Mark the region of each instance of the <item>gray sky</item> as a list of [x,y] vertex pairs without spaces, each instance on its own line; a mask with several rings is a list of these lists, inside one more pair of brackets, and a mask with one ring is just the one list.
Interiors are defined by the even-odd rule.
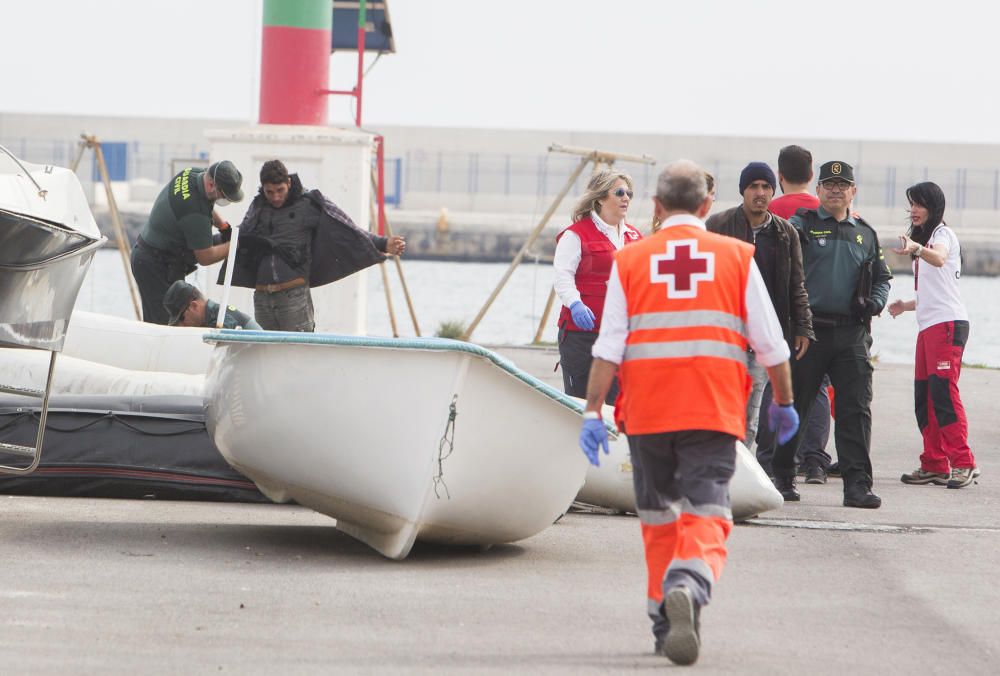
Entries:
[[[368,127],[384,124],[688,133],[846,139],[885,139],[1000,143],[996,46],[1000,12],[995,3],[968,0],[808,2],[789,0],[746,2],[641,0],[389,0],[398,53],[384,56],[366,78],[364,120]],[[257,120],[261,0],[93,0],[0,0],[4,15],[0,55],[0,111]],[[351,87],[356,59],[347,53],[332,57],[331,88]],[[331,99],[331,124],[350,122],[349,100]]]

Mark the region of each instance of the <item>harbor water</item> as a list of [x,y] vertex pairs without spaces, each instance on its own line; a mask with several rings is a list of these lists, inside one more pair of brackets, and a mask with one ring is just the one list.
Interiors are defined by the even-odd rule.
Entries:
[[[422,335],[433,335],[443,322],[456,322],[466,325],[472,321],[505,273],[508,264],[411,261],[404,260],[402,266]],[[529,261],[518,267],[473,334],[473,342],[488,345],[523,345],[533,341],[551,287],[553,275],[551,265]],[[1000,317],[996,311],[1000,288],[1000,277],[967,277],[961,280],[961,291],[970,315],[970,339],[963,359],[967,365],[1000,368]],[[77,309],[123,317],[134,317],[120,256],[116,250],[105,249],[98,252],[78,299]],[[917,331],[915,314],[910,311],[893,320],[887,312],[873,320],[873,353],[877,359],[890,363],[912,363]],[[391,324],[386,306],[381,275],[376,268],[361,273],[368,275],[368,334],[391,337]],[[415,336],[395,266],[389,263],[387,271],[400,336]],[[913,276],[897,275],[892,282],[889,300],[913,298]],[[557,300],[546,324],[542,340],[552,344],[556,339]],[[208,275],[200,270],[189,279],[203,289],[207,288]]]

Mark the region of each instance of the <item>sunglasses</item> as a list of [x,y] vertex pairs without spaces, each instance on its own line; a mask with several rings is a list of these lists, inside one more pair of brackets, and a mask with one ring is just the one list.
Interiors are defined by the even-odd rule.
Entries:
[[633,198],[634,194],[632,190],[628,190],[624,188],[618,188],[612,193],[616,197],[621,198],[627,195],[629,199]]

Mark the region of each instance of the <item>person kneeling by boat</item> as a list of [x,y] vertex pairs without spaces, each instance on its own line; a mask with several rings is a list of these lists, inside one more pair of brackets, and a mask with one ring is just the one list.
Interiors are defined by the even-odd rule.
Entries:
[[[217,324],[220,305],[213,301],[207,300],[198,288],[182,280],[173,283],[167,291],[163,305],[169,317],[168,325],[175,326],[215,328]],[[261,330],[261,326],[248,315],[229,304],[226,310],[222,328],[233,329]]]
[[[316,190],[305,191],[297,174],[290,174],[279,159],[264,162],[260,174],[261,188],[251,203],[242,223],[233,274],[232,285],[254,289],[254,315],[264,329],[305,332],[315,330],[314,310],[310,289],[342,278],[385,260],[385,254],[401,256],[407,246],[402,236],[380,237],[359,228],[348,215]],[[225,271],[224,266],[218,281],[222,283]]]
[[700,651],[700,610],[710,599],[726,559],[726,540],[732,528],[729,485],[736,466],[736,445],[745,433],[746,406],[750,387],[746,356],[748,345],[766,369],[775,394],[769,414],[780,441],[787,442],[799,427],[792,401],[790,351],[755,259],[753,245],[707,231],[702,220],[712,206],[703,170],[688,160],[669,163],[659,177],[653,206],[662,230],[617,252],[610,274],[600,332],[594,347],[580,445],[592,464],[598,465],[600,446],[608,454],[608,433],[600,410],[617,371],[622,387],[615,414],[619,429],[628,436],[637,509],[644,542],[648,576],[647,611],[654,624],[655,651],[678,664],[694,664]]

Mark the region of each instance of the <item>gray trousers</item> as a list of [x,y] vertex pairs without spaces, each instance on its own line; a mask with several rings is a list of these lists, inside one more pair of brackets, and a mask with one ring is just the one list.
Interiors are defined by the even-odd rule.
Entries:
[[756,438],[762,409],[761,407],[763,395],[765,388],[769,383],[766,367],[758,363],[753,352],[748,350],[747,355],[748,372],[752,381],[752,388],[747,401],[746,412],[746,432],[744,438],[744,445],[750,450]]
[[315,331],[314,310],[309,286],[301,286],[272,293],[258,290],[254,292],[254,312],[256,321],[266,330],[275,330],[297,332],[311,332]]
[[662,600],[676,586],[687,586],[699,607],[710,603],[713,583],[721,573],[727,554],[725,543],[732,526],[729,490],[729,483],[735,471],[736,453],[734,436],[714,431],[691,430],[643,435],[628,435],[637,508],[643,536],[647,567],[647,612],[653,623],[652,631],[657,641],[665,639],[669,627]]
[[[592,362],[592,348],[598,336],[597,332],[568,331],[561,328],[558,334],[558,346],[560,357],[559,363],[563,373],[564,391],[571,396],[585,399],[587,395],[587,390]],[[609,405],[614,405],[619,391],[619,385],[617,375],[613,380],[604,402]]]

